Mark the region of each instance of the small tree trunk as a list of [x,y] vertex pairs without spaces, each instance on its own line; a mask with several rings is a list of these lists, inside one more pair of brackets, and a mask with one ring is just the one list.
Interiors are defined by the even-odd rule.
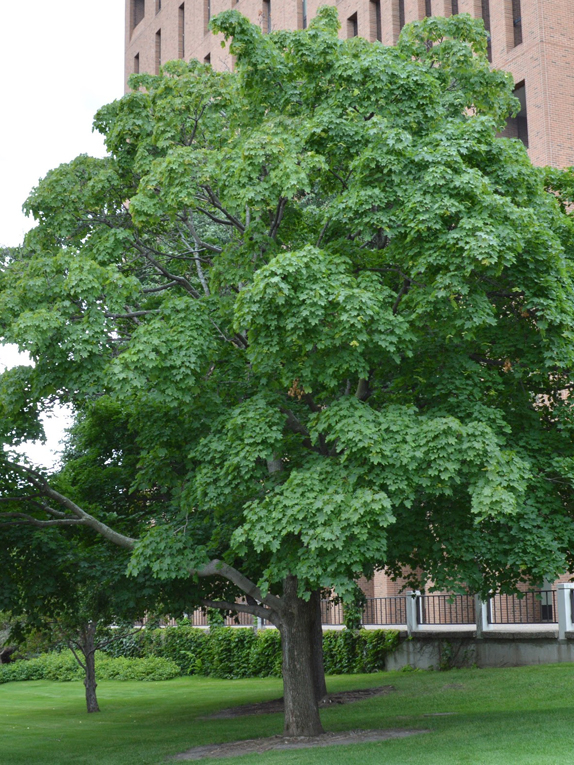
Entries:
[[316,699],[319,702],[326,697],[327,693],[323,656],[323,636],[321,612],[321,591],[319,590],[312,593],[311,601],[314,605],[315,613],[312,628],[312,650],[313,672],[313,679]]
[[83,648],[85,663],[85,677],[84,681],[87,710],[88,713],[98,712],[100,711],[97,699],[96,692],[97,685],[96,681],[95,662],[95,633],[96,627],[95,623],[91,623],[86,626],[84,633]]
[[284,592],[283,601],[286,607],[281,619],[279,628],[282,640],[283,672],[285,715],[284,735],[292,737],[300,736],[304,737],[315,736],[324,732],[320,719],[315,683],[316,674],[313,648],[315,640],[317,605],[316,600],[305,601],[297,597],[297,579],[289,575],[284,581]]

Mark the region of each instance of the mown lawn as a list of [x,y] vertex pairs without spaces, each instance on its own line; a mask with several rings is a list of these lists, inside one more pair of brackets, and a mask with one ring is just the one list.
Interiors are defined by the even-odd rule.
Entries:
[[[323,721],[327,730],[410,727],[432,729],[430,734],[394,741],[205,761],[225,765],[236,763],[319,765],[444,765],[448,763],[474,763],[482,765],[570,764],[574,763],[574,664],[535,667],[479,670],[457,670],[445,673],[422,672],[333,677],[327,679],[331,691],[385,684],[395,685],[397,692],[385,696],[323,711]],[[156,683],[102,682],[98,689],[102,714],[89,716],[84,712],[82,684],[39,681],[0,685],[0,761],[1,765],[160,765],[173,755],[193,746],[275,734],[281,732],[281,715],[206,721],[197,718],[223,707],[274,698],[281,694],[280,682],[276,679],[223,681],[201,678],[182,678]]]

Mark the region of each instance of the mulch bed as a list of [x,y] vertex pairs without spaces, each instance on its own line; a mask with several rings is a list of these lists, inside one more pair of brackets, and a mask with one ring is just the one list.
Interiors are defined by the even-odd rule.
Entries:
[[195,747],[173,758],[177,761],[235,757],[250,754],[260,754],[271,751],[300,749],[371,742],[378,742],[431,732],[424,729],[389,729],[387,730],[359,730],[343,732],[330,732],[314,737],[287,738],[280,736],[227,743]]
[[[232,707],[221,710],[213,714],[199,719],[231,719],[242,716],[251,715],[279,713],[284,712],[284,702],[283,697],[269,701]],[[329,694],[318,704],[322,708],[337,704],[346,704],[364,700],[377,696],[385,695],[396,690],[393,685],[385,685],[372,688],[362,689]]]

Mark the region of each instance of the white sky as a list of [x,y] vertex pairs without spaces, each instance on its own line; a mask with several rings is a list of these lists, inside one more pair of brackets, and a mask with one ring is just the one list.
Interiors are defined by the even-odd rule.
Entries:
[[[105,153],[100,135],[92,133],[91,125],[94,113],[101,106],[121,96],[123,91],[125,0],[26,0],[2,4],[2,43],[0,47],[0,69],[3,73],[1,94],[2,114],[0,123],[0,245],[20,245],[24,234],[33,224],[21,213],[21,207],[31,189],[48,170],[84,152],[98,157]],[[48,446],[33,445],[26,451],[33,460],[48,466],[54,462],[54,453],[66,423],[64,415],[46,422]],[[0,346],[0,369],[27,362],[18,357],[17,350],[9,346]]]

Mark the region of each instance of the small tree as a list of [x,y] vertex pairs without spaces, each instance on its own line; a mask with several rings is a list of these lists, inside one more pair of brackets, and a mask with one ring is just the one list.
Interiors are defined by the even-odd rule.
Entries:
[[571,400],[562,394],[572,386],[574,314],[572,263],[571,175],[534,169],[521,142],[496,138],[510,112],[517,110],[510,76],[489,69],[483,25],[465,14],[406,25],[394,49],[356,39],[340,41],[335,9],[323,7],[307,30],[264,34],[233,10],[212,20],[212,29],[230,39],[237,72],[220,74],[197,62],[169,62],[159,76],[133,75],[130,94],[99,111],[95,124],[105,137],[110,156],[100,161],[83,156],[49,173],[26,202],[38,223],[20,252],[6,259],[0,281],[0,324],[4,338],[29,350],[37,366],[3,375],[4,439],[9,444],[35,428],[34,410],[58,397],[93,418],[109,407],[122,413],[134,446],[122,435],[109,459],[134,458],[133,490],[143,498],[139,515],[101,516],[71,485],[66,489],[7,458],[3,471],[16,490],[2,499],[6,524],[87,526],[131,553],[130,569],[167,580],[189,576],[189,595],[195,604],[252,613],[276,624],[282,635],[286,735],[311,735],[321,732],[317,602],[323,587],[352,600],[355,579],[378,568],[411,566],[422,581],[484,593],[563,570],[572,563],[574,461]]

